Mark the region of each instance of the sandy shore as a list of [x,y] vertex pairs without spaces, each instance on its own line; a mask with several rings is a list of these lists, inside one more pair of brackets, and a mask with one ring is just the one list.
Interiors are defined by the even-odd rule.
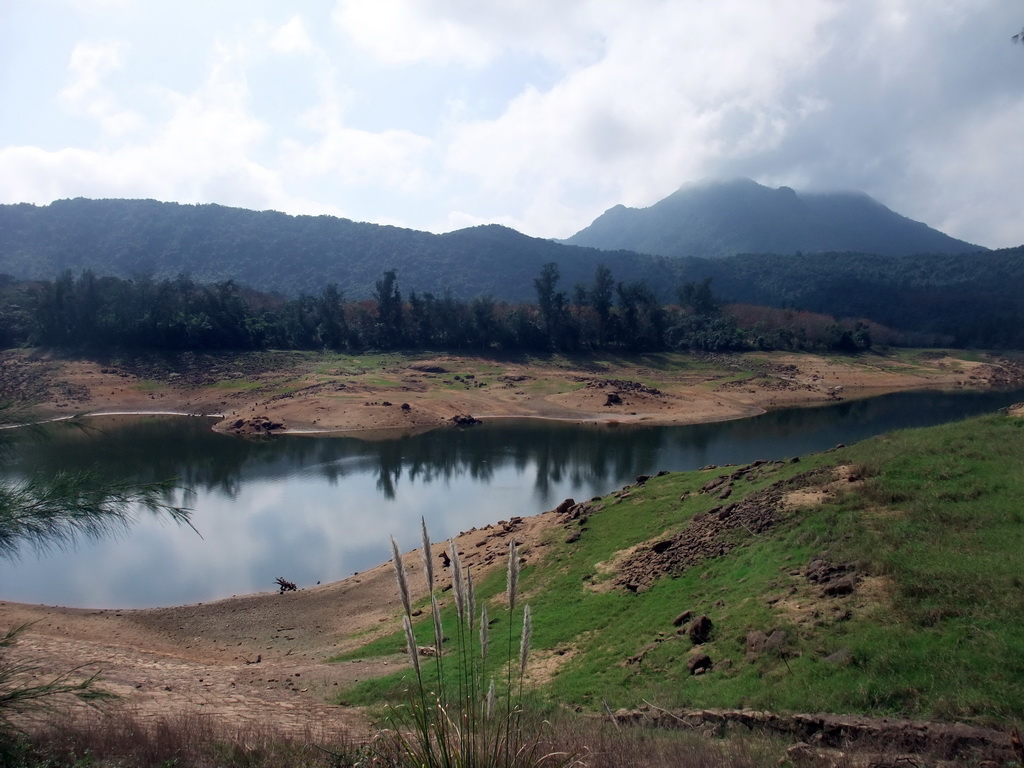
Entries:
[[[639,360],[514,360],[451,356],[409,357],[382,355],[360,358],[283,353],[233,358],[183,358],[171,361],[69,360],[20,351],[2,353],[0,387],[6,397],[33,397],[45,416],[56,417],[77,413],[151,411],[223,414],[219,429],[244,433],[340,430],[372,436],[441,427],[461,415],[680,424],[739,418],[786,406],[805,406],[905,389],[984,387],[1024,383],[1024,369],[1010,360],[929,353],[835,357],[775,353],[708,357],[652,356]],[[326,659],[368,638],[398,629],[398,596],[389,564],[339,582],[286,594],[266,593],[199,605],[149,610],[86,610],[0,603],[0,628],[33,622],[7,658],[36,665],[42,677],[82,665],[82,674],[101,671],[104,687],[121,697],[111,706],[128,708],[143,718],[195,711],[234,722],[271,722],[300,733],[316,723],[364,737],[370,726],[361,711],[326,703],[344,697],[345,686],[405,665],[399,645],[391,659],[327,664]],[[553,516],[549,513],[464,534],[458,543],[476,569],[501,566],[510,535],[523,544],[528,559],[539,557]],[[414,588],[423,594],[418,558],[410,557]]]

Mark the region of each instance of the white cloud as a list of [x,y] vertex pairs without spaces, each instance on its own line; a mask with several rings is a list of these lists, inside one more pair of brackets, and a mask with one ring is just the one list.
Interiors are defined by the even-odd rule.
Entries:
[[[711,4],[643,4],[642,12],[624,14],[610,31],[602,58],[575,70],[545,92],[530,88],[517,97],[499,118],[454,126],[448,159],[453,168],[476,176],[480,184],[502,198],[515,198],[520,190],[529,190],[533,211],[529,218],[532,233],[564,236],[613,203],[649,204],[691,178],[704,176],[720,156],[740,156],[770,149],[780,141],[788,126],[805,118],[811,101],[804,97],[786,100],[785,80],[808,69],[822,52],[815,32],[833,13],[828,3],[782,3],[755,7],[736,1]],[[578,194],[587,189],[593,208],[582,208],[567,221],[559,201]]]
[[[909,163],[918,171],[913,187],[904,191],[904,198],[895,203],[906,211],[913,209],[921,219],[942,230],[952,232],[969,241],[994,247],[1011,247],[1024,244],[1024,233],[1020,228],[1021,188],[1019,169],[1024,167],[1024,144],[1020,140],[1024,117],[1024,96],[1004,103],[999,109],[982,114],[971,115],[951,126],[946,135],[914,149]],[[931,195],[921,195],[921,189],[933,190]]]
[[340,126],[324,131],[322,139],[312,144],[303,144],[289,141],[284,144],[281,162],[290,172],[303,177],[331,177],[336,183],[350,185],[382,185],[396,191],[413,192],[425,190],[427,182],[422,165],[422,156],[431,146],[430,140],[411,132],[395,130],[379,132],[369,132]]
[[474,34],[472,28],[451,15],[435,15],[430,3],[411,2],[407,0],[340,0],[335,11],[335,20],[338,26],[359,45],[382,61],[395,65],[403,65],[429,60],[444,62],[452,61],[477,65],[483,64],[493,55],[488,43]]
[[120,107],[114,97],[104,85],[103,81],[106,74],[121,68],[127,44],[121,41],[104,43],[80,43],[72,51],[68,68],[71,80],[58,94],[58,99],[76,114],[86,114],[95,119],[104,133],[113,137],[119,137],[139,129],[145,122],[141,115],[131,110]]
[[520,0],[504,3],[469,0],[338,0],[333,14],[336,26],[363,49],[389,65],[402,66],[416,63],[459,64],[480,67],[508,53],[526,54],[566,67],[594,59],[603,48],[606,38],[623,16],[643,16],[651,8],[661,5],[661,0],[635,0],[629,4],[605,0],[562,0],[554,4],[548,0]]
[[[770,4],[736,0],[521,0],[512,4],[459,0],[339,0],[331,7],[256,3],[235,14],[229,3],[189,7],[187,20],[136,3],[115,7],[96,0],[76,17],[76,3],[65,4],[68,26],[37,35],[38,20],[25,10],[25,29],[38,36],[38,44],[16,48],[39,66],[14,65],[39,77],[55,77],[44,61],[70,61],[60,80],[17,89],[23,103],[4,114],[12,139],[0,146],[0,194],[5,201],[47,202],[55,197],[117,195],[319,212],[340,209],[353,218],[442,230],[468,223],[501,222],[533,235],[567,236],[616,203],[648,206],[686,182],[705,177],[742,175],[799,188],[861,188],[901,212],[987,245],[1024,240],[1018,192],[1009,180],[1018,157],[1019,75],[1024,53],[1007,39],[1021,26],[1019,8],[1010,0],[779,0]],[[153,38],[155,18],[163,18],[162,39]]]
[[309,35],[304,21],[301,16],[294,16],[291,20],[274,32],[269,43],[274,50],[281,53],[309,53],[313,51],[314,45]]

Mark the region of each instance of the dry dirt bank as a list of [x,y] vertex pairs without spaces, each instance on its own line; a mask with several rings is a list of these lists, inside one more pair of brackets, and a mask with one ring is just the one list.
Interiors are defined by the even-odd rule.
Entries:
[[488,358],[446,355],[437,356],[377,355],[354,356],[269,352],[225,356],[185,354],[171,358],[67,359],[36,351],[3,352],[0,361],[0,396],[33,400],[43,414],[54,416],[111,411],[162,411],[224,415],[218,429],[237,432],[422,430],[452,423],[453,418],[470,414],[475,418],[528,417],[574,420],[685,424],[739,418],[782,407],[811,405],[905,389],[983,387],[1024,382],[1024,366],[1013,360],[992,356],[957,356],[936,351],[847,357],[784,353],[751,353],[709,356],[651,355],[640,358]]

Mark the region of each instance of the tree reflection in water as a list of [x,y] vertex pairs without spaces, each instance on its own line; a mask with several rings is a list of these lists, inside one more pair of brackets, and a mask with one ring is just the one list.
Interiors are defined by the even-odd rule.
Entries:
[[204,539],[140,522],[121,543],[100,542],[54,559],[0,566],[0,599],[96,606],[138,607],[195,601],[271,588],[273,578],[283,575],[301,585],[338,578],[387,560],[386,533],[394,533],[403,547],[416,547],[420,514],[441,538],[518,514],[533,514],[553,507],[565,497],[588,498],[634,481],[637,475],[767,459],[785,459],[899,428],[937,423],[996,409],[1024,398],[1024,391],[997,393],[908,393],[803,410],[780,411],[751,419],[674,428],[494,419],[466,429],[447,428],[386,439],[361,439],[349,436],[280,436],[246,439],[212,433],[208,419],[162,417],[122,417],[89,419],[85,430],[51,427],[49,441],[26,440],[9,472],[20,475],[92,468],[108,479],[150,481],[177,477],[191,491],[177,502],[194,508],[194,522]]

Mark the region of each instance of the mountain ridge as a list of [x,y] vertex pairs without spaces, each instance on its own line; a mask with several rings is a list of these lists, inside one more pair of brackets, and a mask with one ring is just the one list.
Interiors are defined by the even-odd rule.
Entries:
[[255,211],[212,204],[195,205],[142,200],[74,198],[40,206],[25,203],[0,206],[0,271],[19,279],[50,279],[68,269],[124,277],[172,278],[185,273],[202,283],[234,280],[253,288],[291,295],[318,293],[326,283],[335,282],[350,297],[368,297],[384,269],[397,268],[403,284],[416,290],[470,297],[483,294],[522,300],[532,295],[534,279],[545,262],[558,262],[566,283],[589,282],[598,263],[615,260],[624,275],[661,283],[674,271],[653,257],[636,254],[610,254],[592,249],[566,246],[544,238],[534,238],[502,225],[482,225],[442,234],[326,216],[295,216],[274,211]]

